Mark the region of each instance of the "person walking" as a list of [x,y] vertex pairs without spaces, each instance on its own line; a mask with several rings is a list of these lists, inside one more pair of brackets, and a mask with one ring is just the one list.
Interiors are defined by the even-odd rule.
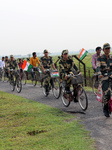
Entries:
[[[103,50],[104,54],[102,56],[98,57],[97,64],[97,68],[96,70],[99,78],[102,79],[102,83],[101,81],[102,86],[102,90],[104,94],[104,105],[103,110],[104,114],[106,117],[110,117],[108,110],[108,105],[111,94],[112,86],[110,90],[109,85],[109,77],[107,77],[112,75],[112,55],[110,53],[110,48],[111,48],[109,43],[105,43],[103,46]],[[107,74],[109,75],[105,77],[105,74]]]

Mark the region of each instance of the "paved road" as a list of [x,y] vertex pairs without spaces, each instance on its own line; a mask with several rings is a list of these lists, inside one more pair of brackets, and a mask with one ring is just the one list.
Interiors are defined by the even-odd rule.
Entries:
[[102,109],[102,107],[101,103],[97,101],[93,93],[87,92],[89,102],[89,106],[86,112],[83,112],[78,104],[72,102],[70,106],[68,108],[64,107],[61,101],[61,99],[55,99],[53,96],[52,91],[48,97],[44,97],[44,96],[40,87],[39,86],[33,87],[33,86],[28,84],[23,86],[22,92],[18,94],[16,91],[12,92],[10,90],[9,84],[0,82],[0,91],[3,91],[17,95],[33,100],[40,102],[44,104],[50,105],[52,107],[56,107],[66,112],[76,116],[79,120],[82,120],[82,122],[87,130],[91,131],[91,135],[96,141],[96,149],[99,150],[112,150],[112,115],[110,118],[106,118],[103,114]]

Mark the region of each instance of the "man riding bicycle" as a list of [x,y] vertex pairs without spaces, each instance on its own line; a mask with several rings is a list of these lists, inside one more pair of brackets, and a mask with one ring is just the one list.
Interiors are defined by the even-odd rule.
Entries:
[[32,53],[33,57],[30,58],[30,64],[33,66],[31,70],[32,82],[34,79],[34,75],[33,72],[35,68],[35,71],[38,71],[37,62],[39,66],[40,64],[40,62],[38,58],[37,57],[36,52],[34,52]]
[[7,76],[7,79],[9,77],[7,63],[8,65],[8,56],[5,56],[5,72]]
[[0,59],[0,77],[4,76],[3,75],[5,66],[4,58],[3,56],[1,61]]
[[110,48],[111,48],[109,43],[105,43],[103,46],[103,48],[104,54],[98,58],[97,63],[97,70],[96,70],[98,74],[98,76],[101,80],[102,77],[102,90],[104,94],[104,106],[103,110],[104,114],[106,117],[110,117],[109,114],[108,109],[108,105],[111,94],[111,92],[112,86],[110,90],[109,85],[109,77],[106,76],[105,78],[105,74],[109,74],[107,75],[110,76],[112,75],[112,55],[110,55]]
[[9,75],[10,80],[12,80],[13,76],[12,77],[13,74],[11,70],[10,72],[11,69],[15,70],[16,68],[19,69],[15,59],[14,60],[14,56],[12,55],[10,55],[10,58],[7,64]]
[[51,56],[48,56],[48,50],[45,49],[43,53],[45,54],[43,55],[45,56],[41,57],[40,62],[40,64],[42,68],[44,74],[45,86],[46,92],[48,92],[49,82],[49,76],[47,72],[46,74],[46,69],[51,69],[51,64],[54,70],[55,69],[56,69]]
[[74,62],[72,58],[73,57],[68,56],[68,50],[63,50],[62,53],[61,59],[59,63],[59,67],[60,77],[61,80],[65,81],[66,85],[65,86],[66,93],[68,94],[72,91],[70,91],[71,79],[68,77],[66,76],[72,72],[72,68],[74,68],[75,69],[77,73],[81,73],[80,72]]

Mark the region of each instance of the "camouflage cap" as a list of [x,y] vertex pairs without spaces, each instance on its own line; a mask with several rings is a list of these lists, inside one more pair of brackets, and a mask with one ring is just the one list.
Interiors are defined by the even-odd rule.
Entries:
[[10,57],[11,59],[13,57],[14,58],[13,54],[12,56],[11,54]]
[[62,55],[67,54],[68,54],[68,50],[66,49],[62,51]]
[[46,48],[43,53],[48,53],[48,50]]
[[103,49],[107,48],[111,48],[109,43],[105,43],[103,46]]

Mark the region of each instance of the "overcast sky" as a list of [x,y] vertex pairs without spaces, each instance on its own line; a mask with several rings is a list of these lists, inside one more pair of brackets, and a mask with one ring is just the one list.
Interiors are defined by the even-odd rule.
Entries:
[[34,51],[39,52],[43,52],[44,49],[48,49],[51,53],[53,52],[60,51],[60,53],[63,49],[67,49],[70,51],[76,51],[82,49],[80,48],[85,48],[86,50],[90,49],[94,49],[98,46],[103,46],[104,42],[108,42],[112,45],[111,40],[112,42],[112,0],[1,0],[0,3],[0,55],[21,54],[23,55],[31,53]]

